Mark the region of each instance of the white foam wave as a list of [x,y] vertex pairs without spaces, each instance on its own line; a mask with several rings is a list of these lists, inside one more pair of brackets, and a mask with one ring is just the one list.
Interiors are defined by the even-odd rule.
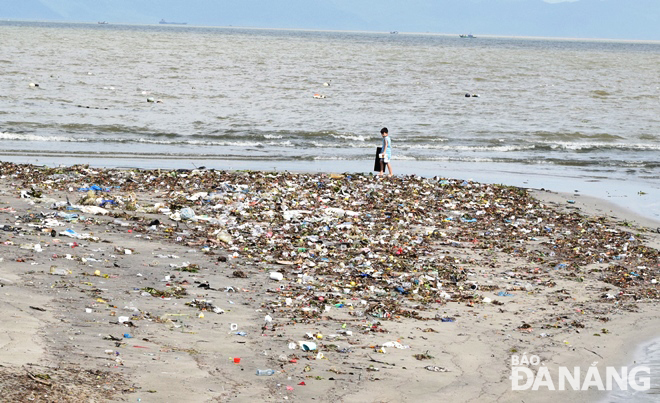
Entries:
[[644,151],[660,151],[660,144],[640,143],[621,143],[595,142],[565,142],[544,141],[539,142],[548,146],[553,149],[561,149],[578,151],[588,149],[600,148],[609,149],[620,149]]
[[411,156],[400,154],[394,154],[392,155],[392,159],[393,161],[400,160],[417,160],[417,158]]
[[348,159],[340,157],[332,156],[315,156],[314,155],[313,160],[346,160]]
[[45,136],[30,134],[22,134],[6,132],[0,132],[0,140],[30,141],[37,142],[89,142],[90,139],[59,136]]
[[476,146],[454,145],[423,144],[410,145],[403,144],[399,147],[409,149],[424,149],[448,151],[493,151],[502,152],[521,151],[534,149],[535,145],[509,145],[487,146]]
[[[158,140],[143,138],[138,139],[133,141],[148,144],[160,144],[164,145],[175,144],[188,145],[211,146],[226,146],[249,147],[253,147],[265,144],[261,142],[229,141],[216,141],[194,140],[180,140],[176,141],[166,140]],[[280,143],[273,142],[268,144],[272,145],[276,145]]]
[[355,135],[341,135],[331,134],[330,136],[334,138],[352,141],[357,141],[364,142],[368,140],[372,140],[374,138],[372,137],[363,136]]
[[461,158],[451,157],[432,157],[427,159],[430,161],[443,162],[472,162],[476,163],[483,162],[492,162],[495,160],[491,158],[475,158],[465,157]]

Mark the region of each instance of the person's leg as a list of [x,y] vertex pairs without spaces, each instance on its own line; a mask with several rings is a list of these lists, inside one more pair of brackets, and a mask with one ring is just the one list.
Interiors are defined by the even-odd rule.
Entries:
[[382,176],[384,172],[384,162],[382,158],[380,158],[380,171],[379,176]]
[[388,162],[387,165],[388,170],[389,174],[388,176],[393,176],[393,172],[392,170],[391,163]]

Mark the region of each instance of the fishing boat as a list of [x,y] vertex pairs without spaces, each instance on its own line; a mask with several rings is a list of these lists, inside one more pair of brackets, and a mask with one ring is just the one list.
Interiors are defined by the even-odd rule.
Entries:
[[170,22],[166,21],[163,19],[162,18],[159,22],[159,24],[163,24],[178,25],[185,25],[188,23],[186,22]]
[[459,36],[462,38],[477,38],[472,34],[460,34]]

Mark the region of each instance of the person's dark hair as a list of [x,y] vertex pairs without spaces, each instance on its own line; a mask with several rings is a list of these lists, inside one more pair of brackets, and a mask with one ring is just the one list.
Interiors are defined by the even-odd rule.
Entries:
[[386,133],[388,133],[388,129],[385,127],[383,128],[382,128],[380,132],[381,134]]

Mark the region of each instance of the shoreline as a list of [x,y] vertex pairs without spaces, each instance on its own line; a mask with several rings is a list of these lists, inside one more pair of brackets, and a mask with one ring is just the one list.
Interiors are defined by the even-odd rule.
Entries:
[[[4,262],[0,272],[7,325],[0,339],[0,377],[22,365],[39,364],[41,373],[51,373],[53,383],[66,382],[54,368],[72,367],[115,375],[102,385],[87,378],[73,384],[82,396],[100,388],[108,401],[161,401],[165,396],[182,401],[310,400],[377,401],[384,398],[405,401],[452,396],[460,401],[491,400],[556,401],[556,397],[600,400],[603,392],[557,392],[511,391],[511,355],[536,353],[552,369],[563,366],[588,368],[595,359],[608,366],[627,365],[640,337],[640,323],[648,334],[660,330],[657,289],[648,282],[659,273],[649,248],[657,251],[660,235],[647,230],[651,222],[584,196],[529,190],[539,201],[527,197],[527,190],[459,180],[404,177],[377,180],[366,175],[274,172],[142,171],[77,167],[45,168],[4,164],[0,181],[0,218]],[[642,264],[648,267],[643,279],[618,280],[617,267],[639,272]],[[574,254],[572,232],[589,241],[581,246],[594,252]],[[639,262],[616,257],[628,248],[640,254]],[[196,220],[181,220],[184,205],[193,208]],[[255,377],[255,369],[275,369],[272,377]],[[281,272],[283,281],[270,280],[270,272]],[[304,352],[300,346],[314,342],[317,348]],[[133,386],[122,384],[121,379],[131,379]],[[84,190],[98,184],[98,192]],[[602,254],[602,263],[590,258]]]
[[651,392],[645,391],[632,391],[630,388],[626,391],[616,390],[609,392],[607,396],[597,400],[597,403],[616,402],[624,402],[633,399],[641,403],[646,402],[652,402],[658,399],[654,397],[654,391],[657,390],[659,382],[658,370],[660,366],[657,355],[653,357],[646,350],[651,346],[660,346],[659,327],[656,323],[654,328],[648,329],[644,329],[642,335],[636,338],[640,341],[633,346],[629,345],[623,345],[621,350],[631,357],[626,360],[618,360],[617,364],[630,370],[635,367],[640,366],[648,367],[650,370],[650,387]]
[[[542,190],[535,188],[528,188],[532,195],[553,205],[558,208],[563,208],[564,211],[574,210],[581,211],[590,216],[605,216],[614,221],[623,225],[631,224],[635,226],[645,227],[650,230],[660,233],[660,220],[647,216],[643,215],[617,204],[601,198],[587,195],[583,195],[565,192],[558,192],[547,190]],[[660,245],[654,245],[654,247],[660,247]]]

